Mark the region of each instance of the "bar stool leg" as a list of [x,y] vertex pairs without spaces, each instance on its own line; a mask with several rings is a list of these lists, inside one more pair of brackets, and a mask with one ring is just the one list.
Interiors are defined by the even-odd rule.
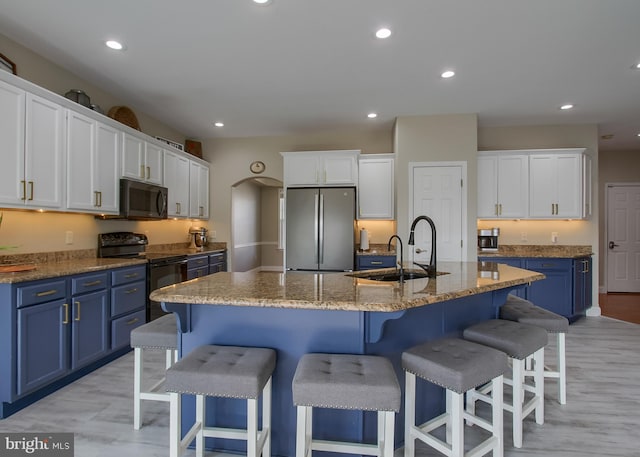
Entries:
[[204,457],[204,430],[206,419],[206,398],[202,395],[196,395],[196,413],[195,411],[196,422],[200,423],[198,431],[196,435],[196,457]]
[[493,449],[493,457],[503,457],[504,441],[503,418],[503,376],[492,379],[492,435],[498,439],[498,446]]
[[559,377],[558,381],[559,393],[559,400],[560,404],[566,404],[566,354],[565,352],[566,348],[565,333],[559,332],[557,335],[557,354]]
[[513,367],[512,371],[513,389],[512,388],[513,396],[512,420],[513,426],[513,442],[515,448],[522,448],[523,432],[523,395],[523,390],[521,387],[524,380],[523,375],[524,370],[523,365],[526,361],[517,359],[512,359]]
[[247,457],[257,457],[257,439],[258,417],[258,399],[247,399]]
[[394,455],[395,413],[392,411],[386,411],[384,412],[378,412],[379,415],[384,415],[384,445],[382,453],[384,457],[393,457]]
[[412,433],[415,426],[415,402],[416,376],[413,374],[405,371],[405,434],[404,457],[415,457],[415,438]]
[[464,457],[464,422],[463,418],[464,410],[464,394],[460,394],[452,392],[450,396],[451,398],[448,418],[447,427],[451,429],[451,457]]
[[271,457],[271,420],[272,398],[272,380],[270,377],[263,389],[262,398],[263,398],[262,411],[262,434],[266,433],[262,454],[263,457]]
[[169,437],[170,457],[179,457],[180,453],[181,431],[181,419],[180,415],[181,407],[181,394],[171,392],[170,395],[170,420]]
[[134,350],[134,430],[140,430],[142,423],[142,403],[140,394],[142,389],[142,375],[144,367],[143,360],[142,348],[136,347]]
[[534,384],[535,382],[534,394],[539,400],[535,409],[535,419],[537,424],[544,424],[544,347],[536,351],[533,356],[534,364]]
[[308,448],[308,444],[310,440],[309,431],[309,413],[310,407],[302,406],[297,406],[297,419],[296,442],[296,457],[306,457]]

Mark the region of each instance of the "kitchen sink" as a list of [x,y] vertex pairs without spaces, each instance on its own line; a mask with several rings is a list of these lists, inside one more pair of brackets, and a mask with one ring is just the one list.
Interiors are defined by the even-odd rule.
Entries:
[[[365,272],[354,273],[348,275],[361,279],[389,282],[400,281],[401,277],[400,271],[396,270],[397,271],[377,272],[373,272],[369,273]],[[418,279],[428,278],[427,273],[423,271],[412,270],[408,271],[404,271],[402,277],[403,281]],[[438,275],[448,274],[445,272],[437,272]]]

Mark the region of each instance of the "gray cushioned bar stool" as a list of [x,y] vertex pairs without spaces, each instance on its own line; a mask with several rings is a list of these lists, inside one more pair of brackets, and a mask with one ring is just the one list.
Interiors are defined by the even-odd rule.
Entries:
[[[505,380],[506,384],[512,384],[512,403],[504,402],[504,409],[512,413],[513,431],[513,445],[518,448],[522,447],[523,421],[531,412],[535,411],[536,424],[544,424],[544,347],[547,343],[547,334],[545,330],[538,327],[500,319],[492,319],[472,326],[464,330],[463,335],[465,339],[489,346],[506,353],[512,364],[512,380]],[[473,412],[475,408],[475,401],[480,400],[487,401],[484,397],[491,387],[484,387],[467,393],[467,410]],[[525,361],[529,356],[533,356],[533,385],[526,383],[525,376]],[[525,391],[533,394],[532,398],[525,402]]]
[[[507,356],[502,352],[483,345],[457,338],[444,338],[413,347],[402,354],[402,364],[405,371],[405,441],[404,457],[411,457],[415,456],[415,438],[449,457],[480,456],[492,451],[494,457],[503,456],[503,375],[508,368]],[[415,418],[416,376],[446,389],[446,412],[420,425],[416,425]],[[464,411],[464,393],[489,382],[491,387],[492,418],[491,422]],[[481,427],[492,434],[465,454],[464,437],[464,424],[465,420]],[[446,442],[430,433],[444,425],[446,429]]]
[[147,390],[143,392],[144,350],[164,350],[166,354],[165,366],[167,370],[178,358],[177,345],[177,330],[176,319],[173,314],[169,314],[138,327],[131,331],[130,338],[130,344],[134,351],[134,429],[139,430],[142,425],[142,401],[158,401],[169,402],[169,396],[166,392],[158,390],[165,380],[164,376],[160,379]]
[[[313,353],[304,355],[298,363],[292,384],[293,401],[297,408],[296,457],[310,457],[313,450],[378,456],[383,457],[393,457],[394,447],[394,425],[395,413],[399,412],[401,401],[401,391],[392,365],[387,358],[369,355]],[[323,408],[377,411],[377,444],[356,443],[339,441],[314,440],[312,429],[312,411],[314,407]]]
[[[247,441],[247,457],[270,456],[271,438],[271,377],[276,365],[276,351],[265,348],[206,345],[198,347],[167,370],[165,387],[170,394],[170,457],[179,457],[195,437],[196,441],[196,457],[204,456],[204,437],[224,438]],[[205,423],[206,414],[205,397],[217,397],[247,399],[247,429],[215,427],[207,427]],[[196,414],[195,423],[181,440],[181,394],[196,394]],[[258,400],[262,395],[262,429],[258,431]]]
[[[565,337],[569,327],[569,321],[564,317],[535,305],[531,302],[511,294],[507,298],[506,302],[500,309],[500,318],[540,327],[544,329],[550,334],[556,335],[556,365],[555,370],[546,364],[544,368],[544,378],[550,378],[557,379],[558,385],[558,400],[560,404],[566,404],[566,344]],[[548,361],[548,356],[544,358]]]

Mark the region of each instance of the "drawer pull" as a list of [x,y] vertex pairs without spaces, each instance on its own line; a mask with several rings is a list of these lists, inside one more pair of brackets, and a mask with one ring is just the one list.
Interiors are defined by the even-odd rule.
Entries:
[[138,288],[132,288],[134,289],[130,289],[124,292],[125,294],[129,294],[136,293],[138,290]]
[[62,323],[64,324],[68,324],[69,322],[69,305],[66,303],[63,304],[64,310],[64,319]]
[[97,280],[95,281],[83,283],[83,287],[90,287],[99,285],[103,282],[101,280]]
[[371,261],[370,264],[373,265],[381,265],[384,263],[381,261]]
[[125,323],[128,325],[131,325],[137,323],[139,320],[140,319],[136,317],[136,318],[131,319]]
[[52,295],[57,293],[58,292],[57,289],[51,289],[51,290],[40,292],[39,292],[35,295],[38,297],[42,297]]
[[139,276],[139,273],[130,273],[132,274],[127,274],[126,273],[125,278],[129,279],[130,278],[135,278]]
[[552,263],[543,263],[542,262],[541,267],[546,268],[550,268],[554,267],[554,264]]

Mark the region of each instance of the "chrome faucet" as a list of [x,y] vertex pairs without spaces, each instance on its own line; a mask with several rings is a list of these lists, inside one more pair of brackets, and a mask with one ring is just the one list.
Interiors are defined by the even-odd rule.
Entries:
[[400,282],[404,282],[403,256],[403,244],[401,238],[397,235],[393,234],[389,239],[387,249],[390,250],[391,248],[391,242],[395,237],[398,241],[400,246],[400,261],[396,264],[399,266]]
[[427,216],[422,215],[415,218],[411,226],[408,245],[415,245],[414,236],[415,228],[419,221],[423,220],[427,221],[431,228],[432,237],[431,242],[431,255],[429,264],[425,264],[414,262],[414,264],[422,268],[427,274],[428,278],[434,278],[437,276],[436,253],[436,228],[432,219]]

